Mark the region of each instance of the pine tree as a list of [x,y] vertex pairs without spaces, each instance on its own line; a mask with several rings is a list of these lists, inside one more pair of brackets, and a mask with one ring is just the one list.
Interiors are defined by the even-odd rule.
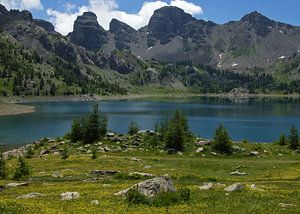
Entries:
[[138,133],[139,131],[139,127],[137,123],[133,122],[132,121],[129,125],[128,130],[128,134],[130,135],[134,135]]
[[171,119],[167,123],[166,128],[165,126],[164,136],[166,144],[166,149],[173,149],[176,151],[184,151],[185,147],[185,144],[189,141],[191,136],[188,125],[186,117],[180,112],[176,111]]
[[65,144],[61,154],[61,158],[64,160],[68,159],[69,155],[68,149],[66,144]]
[[93,161],[95,159],[97,159],[97,150],[96,146],[93,146],[92,151],[92,157]]
[[72,143],[75,143],[81,140],[82,140],[82,135],[83,133],[81,125],[79,121],[78,120],[74,120],[72,124],[71,132],[70,135],[70,139]]
[[280,134],[279,143],[280,146],[285,146],[286,144],[286,138],[284,134],[282,134],[281,136]]
[[0,178],[4,179],[7,178],[7,170],[5,161],[3,155],[2,151],[0,154]]
[[18,160],[18,164],[17,168],[13,177],[16,180],[18,180],[24,177],[28,177],[29,175],[29,168],[27,164],[23,158],[21,157],[19,157]]
[[292,150],[297,150],[299,146],[299,139],[298,130],[294,127],[292,127],[290,131],[289,140],[289,145]]
[[92,113],[85,119],[84,120],[84,136],[83,140],[85,144],[89,144],[94,143],[99,140],[100,140],[100,129],[99,112],[98,105],[95,105]]
[[223,125],[220,125],[216,130],[212,143],[212,147],[215,151],[226,154],[231,154],[232,152],[232,143],[229,137],[228,133],[226,129]]

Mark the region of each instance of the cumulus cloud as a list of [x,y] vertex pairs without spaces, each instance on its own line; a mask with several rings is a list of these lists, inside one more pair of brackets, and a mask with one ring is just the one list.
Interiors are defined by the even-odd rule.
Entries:
[[32,10],[30,9],[42,10],[43,8],[43,6],[40,0],[0,0],[0,4],[4,5],[7,9],[21,9]]
[[182,9],[186,12],[192,15],[198,15],[203,13],[201,6],[195,4],[184,0],[171,0],[170,4],[165,1],[158,0],[154,1],[145,1],[140,9],[137,13],[129,13],[120,10],[116,0],[89,0],[88,5],[73,7],[71,13],[71,10],[62,11],[58,11],[53,9],[48,9],[47,13],[54,25],[57,31],[65,35],[73,30],[73,24],[75,20],[78,15],[82,15],[83,12],[90,11],[94,12],[97,15],[99,24],[107,30],[109,29],[109,24],[113,17],[132,26],[133,28],[138,29],[147,25],[154,11],[164,6],[174,6],[178,7]]

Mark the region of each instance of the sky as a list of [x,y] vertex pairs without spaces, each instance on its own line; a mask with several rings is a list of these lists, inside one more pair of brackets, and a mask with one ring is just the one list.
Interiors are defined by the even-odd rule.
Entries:
[[128,24],[134,28],[138,29],[148,24],[150,18],[155,10],[164,6],[176,6],[181,8],[188,13],[199,19],[210,20],[216,23],[221,24],[231,21],[239,20],[243,16],[248,13],[253,11],[257,11],[274,20],[300,26],[300,0],[0,0],[0,4],[4,5],[9,9],[30,10],[33,14],[34,18],[38,18],[47,20],[53,23],[57,31],[65,35],[73,30],[73,24],[77,16],[86,11],[92,11],[97,14],[99,24],[107,30],[111,19],[115,18]]

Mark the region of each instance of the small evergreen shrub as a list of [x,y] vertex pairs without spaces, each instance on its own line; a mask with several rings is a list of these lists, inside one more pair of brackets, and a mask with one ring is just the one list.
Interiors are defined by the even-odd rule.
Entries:
[[137,123],[133,122],[132,121],[129,125],[128,130],[128,134],[130,135],[134,135],[138,133],[140,129]]
[[3,156],[3,154],[1,151],[0,156],[0,178],[4,179],[7,178],[7,172],[6,163]]
[[64,160],[68,159],[69,155],[69,152],[66,144],[65,144],[63,149],[61,153],[61,158]]
[[134,188],[130,189],[126,194],[125,197],[127,202],[131,204],[148,204],[148,202],[147,198],[136,189]]
[[19,157],[18,160],[18,165],[14,174],[13,178],[16,180],[20,180],[21,178],[28,177],[29,175],[29,168],[27,164],[23,158],[21,157]]

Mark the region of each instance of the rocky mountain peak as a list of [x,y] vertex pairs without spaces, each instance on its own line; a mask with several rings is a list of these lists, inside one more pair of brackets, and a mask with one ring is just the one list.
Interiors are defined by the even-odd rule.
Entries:
[[241,21],[244,22],[248,22],[252,24],[258,24],[268,26],[273,26],[276,22],[268,18],[260,13],[256,11],[252,12],[248,14],[243,17],[242,17]]
[[155,11],[149,22],[148,29],[148,46],[153,46],[159,39],[161,44],[165,44],[171,41],[171,40],[174,36],[182,34],[182,33],[184,29],[184,25],[191,21],[195,20],[191,15],[186,13],[181,9],[176,7],[168,6],[167,7],[163,7]]
[[70,39],[72,43],[79,45],[89,50],[95,51],[100,49],[107,41],[106,31],[99,25],[96,14],[95,14],[91,12],[84,12],[82,16],[78,16],[74,24],[74,29],[72,33],[70,33]]

